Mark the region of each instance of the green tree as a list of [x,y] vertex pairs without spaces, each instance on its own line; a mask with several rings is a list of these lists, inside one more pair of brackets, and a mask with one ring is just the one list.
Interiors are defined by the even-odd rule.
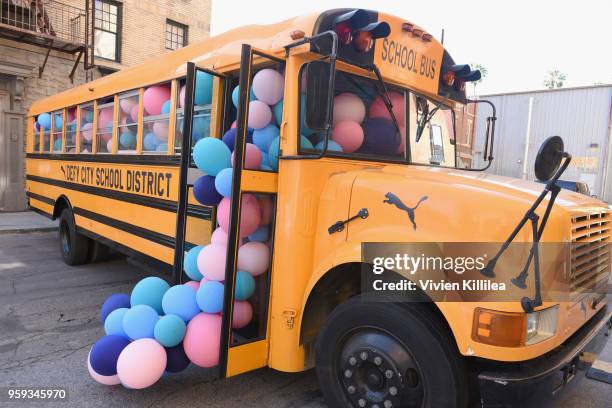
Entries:
[[552,70],[554,71],[549,71],[543,83],[546,88],[551,89],[561,88],[563,86],[566,79],[566,75],[558,70]]
[[473,86],[473,95],[476,95],[476,88],[477,84],[482,82],[487,75],[488,71],[486,67],[480,64],[472,64],[472,68],[475,70],[480,70],[481,74],[481,78],[477,81],[472,82]]

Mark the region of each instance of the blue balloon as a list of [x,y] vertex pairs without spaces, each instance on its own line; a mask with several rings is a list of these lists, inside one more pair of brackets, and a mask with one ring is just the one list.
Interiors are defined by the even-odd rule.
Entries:
[[212,103],[213,80],[213,76],[205,72],[198,71],[196,75],[195,90],[195,94],[194,101],[196,105],[204,105]]
[[274,170],[269,164],[265,164],[264,163],[260,164],[260,170],[270,171],[274,171]]
[[113,294],[105,300],[101,308],[100,318],[102,323],[104,323],[108,315],[113,311],[120,308],[130,308],[131,305],[130,300],[130,296],[126,294]]
[[119,139],[120,146],[124,149],[135,149],[136,147],[136,135],[129,130],[126,129],[121,132]]
[[132,290],[130,301],[132,307],[138,305],[147,305],[151,307],[159,314],[163,314],[162,303],[162,299],[165,293],[170,287],[169,283],[158,277],[147,277],[138,282]]
[[218,193],[224,197],[231,197],[232,188],[233,168],[230,167],[222,170],[218,173],[215,179],[215,187]]
[[[342,148],[339,144],[332,140],[329,140],[328,143],[327,150],[330,151],[343,152]],[[315,147],[316,150],[323,150],[324,145],[324,141],[320,141]]]
[[154,328],[159,318],[158,313],[151,307],[147,305],[141,304],[131,307],[124,315],[122,325],[124,331],[128,337],[134,340],[144,338],[154,338]]
[[236,275],[235,298],[237,300],[242,301],[246,300],[251,297],[255,290],[255,280],[251,274],[247,272],[241,271],[237,271]]
[[171,373],[176,373],[184,370],[191,363],[185,352],[182,343],[174,347],[165,348],[167,356],[167,363],[165,371]]
[[55,128],[57,131],[61,131],[62,130],[63,122],[63,118],[62,114],[55,114],[54,117],[54,124]]
[[266,242],[268,241],[269,237],[269,231],[270,229],[268,225],[264,225],[264,226],[259,227],[255,232],[248,236],[249,241]]
[[283,104],[283,100],[281,99],[273,108],[275,120],[278,126],[280,126],[282,122]]
[[164,296],[162,301],[163,309],[166,314],[173,314],[177,315],[187,322],[200,312],[196,299],[196,291],[191,287],[184,285],[175,285],[168,290]]
[[112,376],[117,374],[116,366],[120,354],[129,343],[129,340],[119,336],[112,335],[108,336],[105,336],[98,340],[93,346],[90,352],[89,358],[92,369],[98,374],[105,376]]
[[[232,100],[233,106],[237,108],[238,107],[239,97],[239,87],[238,85],[233,89],[232,94]],[[251,87],[249,98],[250,101],[257,100],[257,99]]]
[[215,185],[215,177],[206,175],[200,177],[194,182],[193,189],[193,193],[194,197],[197,201],[203,205],[210,206],[214,206],[218,205],[221,201],[223,197],[217,192]]
[[171,100],[166,100],[163,104],[161,109],[161,113],[164,114],[169,114],[171,110]]
[[258,100],[257,99],[257,98],[252,87],[251,86],[250,93],[250,99],[249,97],[250,101]]
[[216,281],[207,281],[201,285],[197,293],[197,304],[202,311],[206,313],[220,313],[223,309],[224,287],[223,283]]
[[270,166],[272,170],[276,171],[278,170],[278,166],[280,146],[280,137],[278,137],[273,140],[271,144],[268,153],[268,161]]
[[307,127],[306,122],[306,96],[305,94],[301,94],[300,99],[300,134],[308,136],[316,132],[316,131],[311,129]]
[[301,135],[300,140],[300,148],[303,149],[314,149],[314,147],[309,139],[303,135]]
[[129,308],[120,308],[111,312],[108,316],[104,322],[104,330],[107,335],[115,335],[123,337],[129,340],[129,336],[125,332],[123,328],[123,321],[124,315],[128,312]]
[[57,139],[54,141],[53,150],[53,151],[58,152],[62,150],[62,141],[61,139]]
[[155,151],[161,142],[155,135],[155,134],[151,132],[146,134],[143,140],[143,144],[144,150],[149,151]]
[[[223,142],[227,145],[231,152],[235,151],[234,150],[236,137],[237,128],[230,128],[224,135],[222,138]],[[254,129],[250,128],[247,128],[247,132],[246,141],[248,143],[253,143],[253,137]]]
[[43,113],[38,116],[37,121],[41,128],[45,130],[46,131],[50,130],[51,126],[51,115],[48,113]]
[[165,143],[160,143],[156,148],[155,150],[159,152],[167,152],[168,147],[167,143],[163,142]]
[[183,264],[185,273],[189,276],[189,278],[196,281],[200,281],[203,277],[203,276],[199,271],[197,263],[197,258],[199,254],[203,247],[201,246],[195,246],[185,253],[184,260]]
[[278,127],[271,124],[261,129],[257,129],[253,131],[253,143],[263,152],[268,152],[271,142],[277,137],[281,135]]
[[267,153],[263,151],[262,150],[261,155],[262,155],[261,166],[265,166],[269,167],[269,160],[268,153]]
[[[210,136],[210,118],[207,114],[206,116],[202,116],[194,117],[192,127],[192,141],[196,142],[202,139]],[[182,127],[180,129],[182,132]]]
[[198,141],[195,145],[193,152],[193,158],[197,167],[202,171],[211,176],[215,176],[223,169],[231,166],[231,151],[223,141],[219,139],[211,137],[207,137]]
[[177,315],[169,314],[159,319],[154,328],[154,337],[163,347],[174,347],[181,343],[186,333],[186,325],[183,319]]
[[85,123],[93,123],[93,110],[88,110],[90,111],[85,111],[85,115],[84,116],[82,112],[82,121]]

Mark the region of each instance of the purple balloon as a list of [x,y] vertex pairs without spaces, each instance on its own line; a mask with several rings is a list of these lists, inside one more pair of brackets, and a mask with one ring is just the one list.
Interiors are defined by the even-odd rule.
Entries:
[[[234,150],[236,137],[237,128],[231,128],[226,132],[222,138],[223,142],[228,146],[231,152],[235,151]],[[254,129],[248,127],[247,132],[247,143],[252,143],[253,139],[253,135]]]
[[183,348],[182,341],[180,344],[174,347],[169,348],[165,348],[167,356],[167,365],[165,370],[166,372],[175,373],[182,371],[191,363],[185,352]]
[[387,155],[392,155],[396,153],[400,144],[400,136],[396,129],[394,124],[391,120],[383,118],[369,118],[362,125],[364,132],[364,139],[362,144],[358,151],[360,153]]
[[215,177],[209,175],[205,175],[198,178],[195,182],[193,188],[193,192],[194,196],[198,202],[204,205],[209,206],[215,206],[219,204],[223,197],[218,193],[215,187]]
[[131,308],[130,300],[130,296],[127,294],[114,294],[107,298],[102,306],[100,316],[102,322],[103,324],[109,314],[115,310],[121,308]]

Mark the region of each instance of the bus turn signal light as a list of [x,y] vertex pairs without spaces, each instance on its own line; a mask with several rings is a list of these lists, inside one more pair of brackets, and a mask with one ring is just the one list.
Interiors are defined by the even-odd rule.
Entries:
[[481,343],[506,347],[519,347],[524,345],[526,339],[527,317],[526,313],[514,313],[497,311],[479,308],[475,310],[472,332],[472,336],[473,340]]

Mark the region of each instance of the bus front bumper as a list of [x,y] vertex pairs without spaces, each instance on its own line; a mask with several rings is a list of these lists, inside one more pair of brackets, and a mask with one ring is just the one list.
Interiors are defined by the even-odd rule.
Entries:
[[584,376],[586,372],[606,345],[612,325],[612,311],[606,306],[591,319],[561,346],[544,356],[521,363],[489,363],[487,368],[478,374],[478,381],[480,392],[480,407],[519,407],[524,408],[532,406],[542,407],[553,403],[559,399],[564,390],[572,384],[578,383],[579,378]]

